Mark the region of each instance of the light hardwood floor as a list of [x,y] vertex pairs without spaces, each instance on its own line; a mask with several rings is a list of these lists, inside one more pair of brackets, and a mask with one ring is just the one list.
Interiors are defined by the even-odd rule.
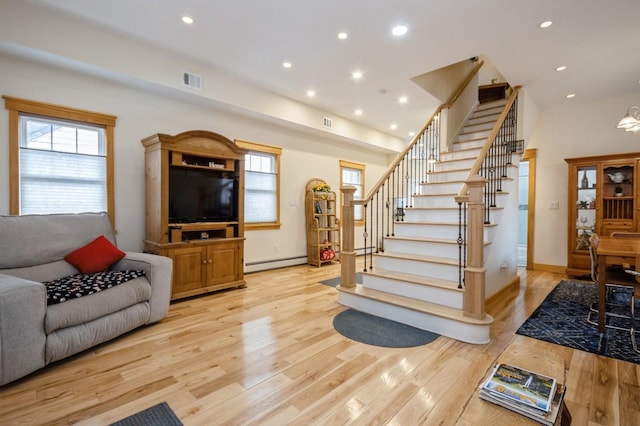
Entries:
[[486,306],[494,321],[491,344],[471,345],[440,337],[426,346],[407,349],[391,349],[368,346],[346,339],[332,329],[332,318],[344,308],[336,303],[338,291],[317,281],[339,275],[339,264],[320,267],[300,266],[246,275],[248,288],[217,293],[172,303],[169,318],[51,366],[20,381],[0,388],[0,425],[78,424],[105,425],[166,400],[185,425],[381,424],[400,425],[460,425],[458,419],[488,369],[509,344],[518,342],[551,351],[563,359],[568,370],[566,402],[576,425],[640,425],[640,366],[570,349],[515,335],[515,331],[563,276],[539,272],[523,272],[520,290],[503,296]]

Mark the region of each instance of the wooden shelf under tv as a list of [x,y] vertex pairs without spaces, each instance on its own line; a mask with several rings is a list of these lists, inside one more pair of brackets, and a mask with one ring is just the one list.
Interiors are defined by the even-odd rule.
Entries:
[[[243,276],[244,260],[244,160],[246,152],[229,139],[216,133],[196,130],[174,135],[156,134],[141,140],[145,149],[146,215],[144,247],[146,251],[169,257],[173,260],[172,300],[222,289],[246,286]],[[238,180],[238,194],[236,204],[237,220],[213,222],[177,222],[169,220],[169,202],[171,198],[170,171],[175,169],[196,169],[214,173],[223,173]]]

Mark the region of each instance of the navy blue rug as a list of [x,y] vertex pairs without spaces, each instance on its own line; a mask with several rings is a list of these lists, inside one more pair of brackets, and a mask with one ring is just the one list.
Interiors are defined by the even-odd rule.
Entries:
[[333,326],[339,333],[348,338],[359,342],[375,346],[395,348],[402,348],[420,346],[431,342],[440,336],[438,334],[423,330],[387,319],[376,316],[351,309],[347,309],[334,317]]
[[[640,364],[640,355],[632,349],[629,331],[606,328],[602,346],[599,351],[600,336],[596,326],[587,322],[587,318],[591,304],[598,301],[597,284],[566,280],[559,283],[519,329],[515,333],[522,335],[576,349],[634,363]],[[626,291],[616,291],[612,301],[622,306],[620,313],[628,314],[630,301],[630,294]],[[631,319],[612,318],[607,316],[607,324],[629,328]],[[635,310],[638,312],[635,329],[640,330],[640,304]],[[597,312],[592,317],[597,323]]]
[[[329,279],[325,280],[319,282],[322,284],[328,285],[334,287],[335,287],[340,284],[341,280],[341,277],[336,277],[334,278]],[[362,283],[362,274],[358,272],[357,274],[356,272],[356,283]]]

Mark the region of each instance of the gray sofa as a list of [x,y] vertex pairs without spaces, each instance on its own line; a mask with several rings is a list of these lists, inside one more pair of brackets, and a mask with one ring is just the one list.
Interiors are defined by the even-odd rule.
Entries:
[[0,216],[0,385],[11,382],[47,365],[107,341],[138,327],[156,322],[167,316],[170,302],[172,269],[171,259],[156,255],[126,252],[126,256],[110,267],[111,271],[142,270],[145,275],[106,289],[56,304],[47,304],[47,290],[42,283],[80,273],[76,268],[64,260],[65,256],[102,235],[115,245],[116,239],[107,213],[84,213],[79,214],[30,215],[20,216]]

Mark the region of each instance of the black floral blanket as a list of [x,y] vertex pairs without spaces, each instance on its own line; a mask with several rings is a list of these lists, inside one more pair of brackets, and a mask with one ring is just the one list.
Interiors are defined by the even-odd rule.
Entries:
[[93,294],[145,275],[144,271],[138,270],[124,270],[122,271],[108,271],[91,274],[77,274],[61,278],[56,280],[42,283],[45,285],[47,293],[47,304],[51,305],[60,303],[87,295]]

